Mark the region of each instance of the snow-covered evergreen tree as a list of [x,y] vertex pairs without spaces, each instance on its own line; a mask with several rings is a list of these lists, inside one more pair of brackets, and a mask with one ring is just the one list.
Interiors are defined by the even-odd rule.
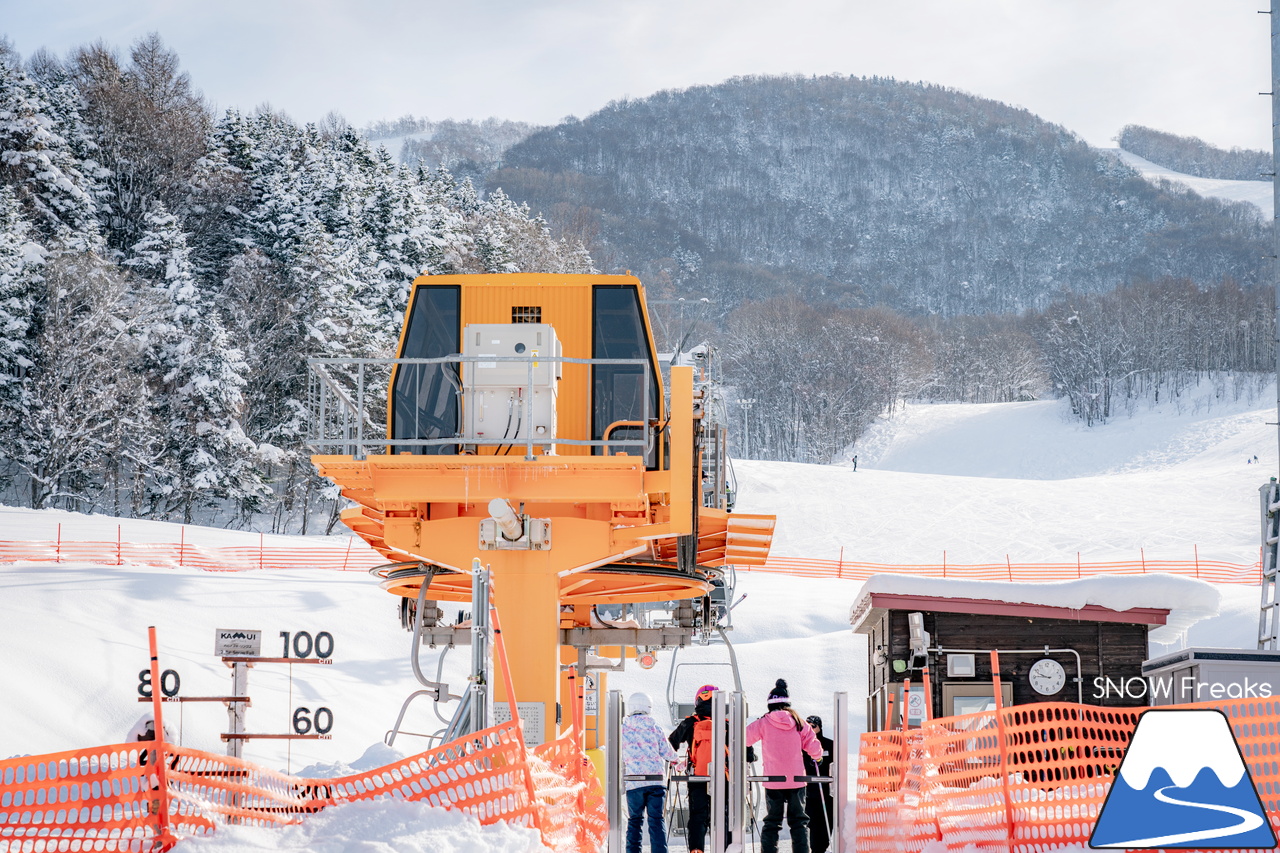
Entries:
[[589,273],[595,270],[581,245],[571,245],[553,238],[545,221],[540,217],[533,216],[527,204],[514,202],[499,188],[489,195],[478,211],[479,225],[476,236],[476,255],[486,272],[542,271],[560,273]]
[[146,230],[126,263],[152,283],[150,310],[140,331],[155,420],[160,429],[160,452],[150,479],[154,505],[162,517],[179,510],[185,522],[192,522],[196,509],[213,504],[215,499],[229,499],[239,510],[252,511],[267,492],[259,471],[255,444],[245,435],[240,423],[247,365],[240,350],[232,346],[213,300],[201,289],[191,262],[186,236],[175,217],[157,202],[145,218]]
[[[86,511],[101,507],[129,514],[129,500],[120,501],[118,492],[141,474],[148,462],[156,431],[150,422],[147,387],[137,367],[136,301],[128,291],[128,276],[93,253],[64,250],[50,255],[43,267],[37,302],[40,324],[32,345],[25,412],[13,429],[8,451],[17,470],[24,476],[28,502],[34,508],[57,506]],[[112,501],[109,493],[115,487],[118,499]]]
[[[271,515],[275,529],[305,530],[305,516],[325,494],[308,460],[307,358],[389,356],[398,337],[411,281],[421,274],[507,269],[588,270],[590,258],[550,236],[544,223],[499,193],[488,199],[444,171],[410,171],[359,137],[337,116],[305,128],[268,109],[211,120],[198,92],[156,35],[135,43],[126,60],[103,43],[76,49],[63,61],[41,51],[26,65],[0,41],[0,409],[9,428],[0,473],[15,475],[8,495],[30,503],[192,519],[208,504]],[[386,377],[366,375],[366,397],[377,406]]]
[[[24,71],[13,57],[0,57],[0,183],[10,186],[41,236],[61,242],[72,248],[97,249],[102,243],[96,219],[97,203],[90,191],[94,185],[84,174],[71,142],[62,132],[69,123],[72,130],[81,129],[73,106],[65,92],[60,91],[53,103],[41,85]],[[95,173],[99,166],[94,163],[90,167]]]
[[[30,226],[23,216],[14,192],[8,186],[0,186],[0,436],[8,439],[27,412],[29,405],[28,375],[33,365],[32,356],[33,338],[36,326],[35,309],[40,268],[47,252],[32,239]],[[9,473],[0,469],[0,476]]]

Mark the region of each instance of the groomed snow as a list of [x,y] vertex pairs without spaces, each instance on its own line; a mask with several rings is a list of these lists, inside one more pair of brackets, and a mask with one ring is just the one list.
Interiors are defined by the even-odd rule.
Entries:
[[1271,182],[1267,180],[1230,180],[1201,178],[1173,171],[1123,149],[1108,149],[1109,150],[1148,179],[1165,179],[1185,185],[1202,196],[1250,203],[1257,207],[1269,221],[1273,215],[1274,198]]
[[[1060,562],[1076,560],[1178,559],[1256,560],[1259,540],[1258,487],[1277,470],[1273,390],[1252,403],[1146,410],[1092,430],[1076,425],[1055,402],[986,407],[909,406],[860,448],[860,468],[737,461],[741,511],[779,514],[775,554],[912,564],[948,562]],[[32,564],[0,567],[0,639],[5,649],[5,700],[0,709],[0,756],[43,753],[118,742],[138,719],[137,674],[146,664],[146,627],[157,625],[162,664],[180,671],[185,695],[216,695],[229,689],[229,672],[212,654],[214,628],[255,627],[265,631],[264,652],[278,652],[280,631],[331,631],[336,641],[331,667],[255,667],[250,676],[250,730],[286,731],[292,707],[325,705],[335,712],[332,741],[251,742],[246,757],[299,775],[338,775],[425,749],[425,741],[405,735],[390,749],[380,745],[404,698],[417,688],[408,664],[409,636],[399,627],[395,601],[364,573],[310,571],[223,573],[107,565]],[[864,637],[852,634],[848,620],[862,584],[739,572],[733,635],[748,700],[756,710],[777,677],[787,678],[797,711],[829,717],[833,691],[848,691],[851,732],[862,730],[867,656]],[[453,851],[538,849],[518,830],[473,827],[464,817],[400,803],[344,806],[288,831],[232,828],[212,839],[184,842],[183,850],[316,849],[331,853],[362,853],[374,849]],[[259,535],[70,514],[0,510],[0,539],[52,538],[61,522],[64,538],[113,540],[119,523],[126,540],[258,545]],[[1115,582],[1044,592],[1079,602],[1210,611],[1208,587],[1171,577],[1166,584]],[[1191,625],[1177,645],[1253,647],[1259,591],[1250,585],[1222,585],[1217,613]],[[227,716],[222,707],[169,706],[166,718],[187,744],[219,753]],[[700,683],[730,684],[722,646],[681,651],[674,698],[685,702]],[[631,664],[608,678],[609,689],[650,692],[660,724],[670,724],[664,710],[672,653],[648,673]],[[426,704],[412,707],[405,729],[430,733],[441,726]],[[296,542],[319,547],[345,547],[346,539],[266,537],[266,545]],[[461,685],[466,653],[450,653],[442,670],[446,681]],[[1192,600],[1193,590],[1206,590],[1203,606]]]
[[255,853],[259,851],[305,851],[309,853],[542,853],[547,850],[535,830],[501,824],[483,826],[474,818],[462,813],[399,800],[355,802],[330,808],[309,817],[301,823],[277,829],[239,826],[221,826],[212,836],[185,840],[174,847],[175,853]]

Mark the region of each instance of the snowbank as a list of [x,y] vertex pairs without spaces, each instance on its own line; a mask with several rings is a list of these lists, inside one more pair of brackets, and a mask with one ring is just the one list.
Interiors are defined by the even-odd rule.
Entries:
[[951,597],[1080,609],[1087,605],[1095,605],[1119,611],[1141,608],[1166,609],[1170,611],[1165,624],[1150,631],[1151,641],[1165,643],[1182,636],[1196,621],[1217,615],[1222,597],[1213,585],[1196,579],[1160,574],[1106,576],[1045,583],[1027,583],[928,578],[919,576],[882,574],[873,576],[864,582],[850,611],[851,618],[865,594],[874,593]]
[[483,826],[473,817],[462,812],[437,808],[420,803],[396,800],[358,801],[328,808],[295,825],[278,828],[223,826],[213,836],[182,841],[173,848],[174,853],[255,853],[259,851],[307,851],[311,853],[477,853],[545,853],[548,849],[542,843],[536,830],[500,824]]

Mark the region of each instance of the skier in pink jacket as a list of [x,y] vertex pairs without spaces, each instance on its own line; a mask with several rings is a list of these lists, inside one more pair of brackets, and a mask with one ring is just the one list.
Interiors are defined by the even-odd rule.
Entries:
[[791,709],[786,680],[778,679],[767,700],[768,713],[746,727],[746,744],[762,743],[764,775],[781,777],[781,781],[765,781],[766,810],[761,837],[761,853],[776,853],[784,810],[791,837],[792,853],[809,853],[808,820],[805,807],[806,782],[796,780],[806,774],[803,758],[805,752],[816,761],[821,757],[822,749],[811,728]]

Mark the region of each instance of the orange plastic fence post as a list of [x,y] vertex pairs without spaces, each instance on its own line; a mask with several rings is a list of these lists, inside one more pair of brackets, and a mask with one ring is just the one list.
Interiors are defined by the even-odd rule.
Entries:
[[923,677],[924,709],[924,715],[922,723],[931,719],[933,707],[930,671],[928,665],[924,665],[922,673]]
[[901,715],[901,730],[905,733],[909,727],[910,699],[910,692],[911,680],[908,678],[903,681],[903,699]]
[[117,525],[117,565],[123,565],[122,554],[122,525]]
[[61,533],[62,525],[60,522],[57,526],[57,537],[55,547],[55,563],[61,563]]
[[162,701],[161,677],[158,661],[156,630],[154,626],[149,626],[148,633],[150,660],[150,668],[156,757],[153,765],[157,775],[158,787],[156,804],[158,823],[157,837],[161,849],[166,850],[175,844],[176,840],[170,829],[170,795],[167,776],[168,760],[162,714]]
[[997,650],[990,651],[993,692],[1000,762],[1000,777],[1003,796],[1008,845],[1011,850],[1014,831],[1011,798],[1008,779],[1009,771],[1001,680],[999,672],[999,654]]
[[185,525],[180,526],[180,541],[178,557],[179,557],[179,565],[181,568],[184,564],[185,538]]

